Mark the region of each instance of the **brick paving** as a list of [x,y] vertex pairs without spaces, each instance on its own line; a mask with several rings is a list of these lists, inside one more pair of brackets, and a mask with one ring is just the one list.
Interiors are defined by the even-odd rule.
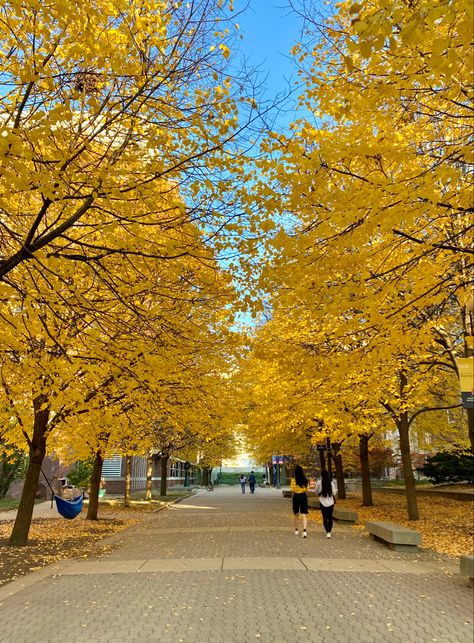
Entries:
[[244,643],[259,641],[266,643],[373,642],[412,641],[418,643],[436,641],[473,642],[473,592],[459,572],[458,560],[421,550],[417,553],[396,553],[349,525],[335,525],[332,540],[325,539],[321,525],[310,522],[307,540],[294,536],[289,500],[273,489],[258,489],[255,495],[241,494],[238,487],[225,487],[202,493],[145,518],[141,523],[108,539],[118,545],[110,554],[93,560],[65,561],[0,588],[0,641],[11,643],[154,642],[169,643]]

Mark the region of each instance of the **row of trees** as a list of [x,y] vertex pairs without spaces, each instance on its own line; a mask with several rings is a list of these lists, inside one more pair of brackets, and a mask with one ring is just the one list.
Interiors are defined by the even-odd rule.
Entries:
[[[26,449],[30,455],[24,490],[10,543],[26,544],[41,463],[48,449],[68,461],[95,458],[89,517],[96,517],[101,465],[106,454],[145,455],[158,447],[165,458],[176,452],[195,456],[208,467],[232,446],[233,428],[244,410],[256,453],[265,461],[270,453],[301,453],[327,437],[341,448],[355,439],[363,452],[371,436],[394,429],[400,438],[410,518],[418,518],[409,446],[409,431],[424,431],[423,417],[429,410],[437,434],[447,433],[446,411],[457,443],[465,418],[459,403],[456,357],[469,354],[474,328],[469,286],[472,276],[472,187],[470,169],[472,98],[470,51],[472,8],[467,0],[342,2],[331,19],[318,23],[316,9],[304,3],[308,41],[295,46],[294,55],[301,68],[300,117],[287,132],[269,132],[254,159],[250,158],[261,123],[252,79],[228,65],[238,29],[229,3],[213,0],[168,3],[162,0],[128,0],[124,2],[52,0],[46,7],[7,1],[1,9],[0,148],[0,438],[10,448]],[[247,360],[239,359],[248,338],[234,331],[236,314],[250,305],[263,314]],[[468,409],[468,439],[474,443],[474,414]],[[262,267],[253,283],[257,260]],[[234,284],[246,290],[240,298]]]
[[358,438],[362,453],[370,436],[397,433],[403,464],[409,518],[418,519],[413,469],[410,457],[410,433],[427,427],[422,415],[431,414],[430,432],[474,448],[474,409],[461,410],[456,358],[472,355],[473,317],[472,292],[473,245],[472,162],[472,6],[463,0],[420,0],[414,4],[399,0],[354,3],[350,0],[339,4],[336,13],[327,21],[318,21],[316,7],[303,7],[309,40],[294,47],[300,67],[302,117],[292,124],[288,135],[273,131],[265,142],[259,170],[265,174],[266,191],[257,195],[272,216],[276,227],[261,252],[266,263],[256,285],[267,305],[255,337],[252,352],[244,367],[242,389],[248,404],[248,421],[253,441],[258,439],[257,453],[303,453],[328,436],[337,445]]
[[247,160],[240,148],[258,116],[250,77],[229,69],[229,52],[238,31],[227,3],[202,0],[193,3],[152,0],[63,2],[54,0],[46,5],[7,1],[2,5],[0,27],[2,69],[0,76],[0,313],[2,324],[0,351],[0,437],[5,444],[28,451],[29,461],[23,493],[9,544],[26,545],[41,465],[48,450],[67,462],[94,457],[89,518],[97,517],[97,498],[102,462],[106,454],[145,455],[158,447],[164,455],[189,450],[203,460],[222,457],[222,448],[231,448],[234,411],[227,380],[241,341],[232,328],[236,296],[230,278],[218,263],[227,246],[226,227],[245,238],[246,216],[240,218],[232,188]]

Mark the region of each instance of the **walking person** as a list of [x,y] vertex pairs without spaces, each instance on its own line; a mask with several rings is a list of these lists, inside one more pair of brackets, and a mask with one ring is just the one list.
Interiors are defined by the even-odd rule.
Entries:
[[254,494],[256,482],[256,477],[253,470],[252,472],[251,470],[251,474],[250,474],[248,479],[250,491],[251,494]]
[[333,525],[333,511],[336,500],[336,494],[337,492],[335,484],[331,479],[329,472],[324,469],[321,473],[321,479],[316,484],[315,492],[319,495],[320,507],[323,519],[323,524],[327,538],[331,538],[331,534]]
[[295,468],[294,476],[291,480],[290,485],[290,489],[292,493],[292,506],[294,517],[295,531],[295,535],[299,536],[299,513],[302,517],[303,532],[302,535],[303,539],[307,537],[307,525],[308,503],[307,495],[308,487],[308,481],[301,466],[297,465]]
[[241,486],[242,494],[245,494],[245,490],[246,482],[247,479],[245,475],[243,474],[242,474],[239,479],[240,484]]

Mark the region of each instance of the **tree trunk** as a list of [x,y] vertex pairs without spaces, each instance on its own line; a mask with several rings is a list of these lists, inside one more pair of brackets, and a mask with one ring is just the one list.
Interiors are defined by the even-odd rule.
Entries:
[[338,499],[346,499],[345,486],[344,473],[343,468],[342,457],[340,453],[340,443],[333,443],[333,449],[336,475],[338,494]]
[[126,456],[125,461],[125,469],[124,492],[124,507],[129,507],[130,505],[131,478],[132,466],[132,456]]
[[100,451],[98,451],[95,456],[92,472],[89,491],[89,501],[86,519],[89,520],[98,520],[98,512],[99,492],[102,474],[103,458]]
[[161,455],[160,462],[160,496],[166,497],[167,493],[167,468],[169,456],[167,455]]
[[153,457],[149,456],[147,459],[146,478],[146,483],[145,500],[150,501],[152,500],[152,485],[153,463]]
[[369,436],[365,435],[361,435],[359,439],[359,446],[360,460],[362,479],[362,506],[373,506],[373,502],[370,477],[369,456],[368,448]]
[[332,472],[332,468],[331,447],[331,442],[329,436],[326,440],[327,458],[327,466],[328,472],[332,480],[333,475]]
[[410,520],[419,520],[419,515],[417,502],[415,478],[413,472],[410,449],[408,415],[405,411],[397,422],[397,426],[399,434],[400,444],[400,448],[402,459],[405,488],[408,516]]
[[43,395],[38,395],[33,401],[34,418],[33,433],[30,445],[29,454],[29,461],[19,506],[14,525],[8,543],[15,546],[25,546],[28,542],[28,538],[41,468],[46,452],[46,434],[50,411],[49,406],[42,408],[47,402],[47,398]]
[[323,450],[318,450],[319,455],[321,472],[327,469],[326,468],[325,454]]

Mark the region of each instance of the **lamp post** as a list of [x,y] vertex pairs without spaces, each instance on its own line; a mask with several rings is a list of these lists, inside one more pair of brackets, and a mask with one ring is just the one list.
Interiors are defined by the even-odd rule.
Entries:
[[184,488],[189,487],[189,471],[191,466],[190,463],[186,461],[184,464],[184,472],[185,476],[184,481]]

